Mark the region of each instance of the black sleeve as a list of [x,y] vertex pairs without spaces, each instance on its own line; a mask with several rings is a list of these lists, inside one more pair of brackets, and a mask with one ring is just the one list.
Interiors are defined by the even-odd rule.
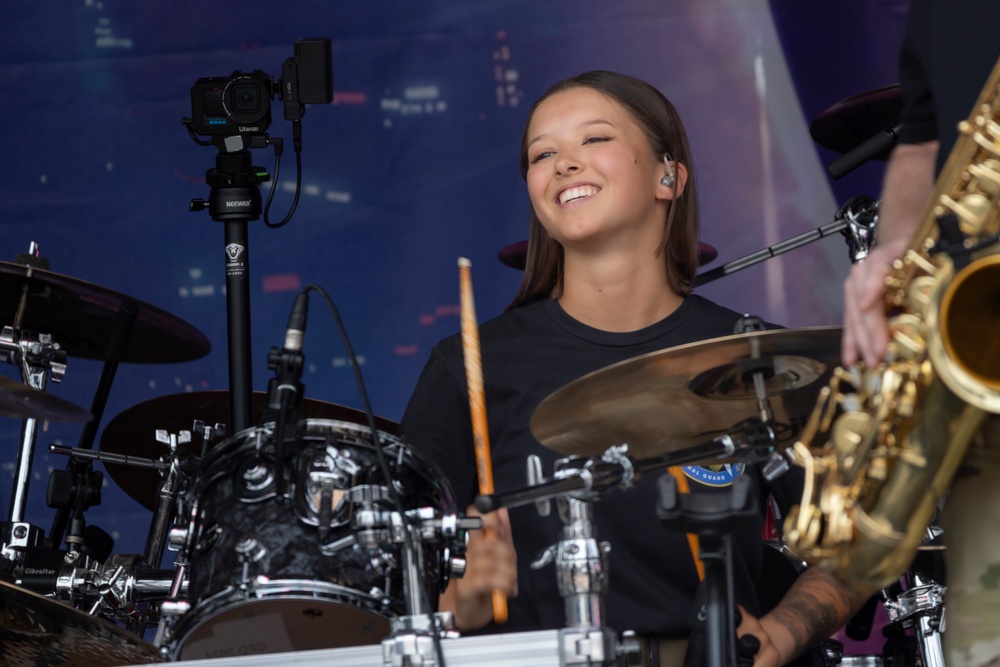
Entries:
[[404,440],[411,445],[419,457],[438,466],[453,487],[459,511],[463,510],[473,501],[477,489],[470,414],[464,377],[459,372],[463,367],[448,363],[448,346],[446,341],[434,348],[420,376],[400,423],[400,433]]
[[931,36],[928,31],[932,30],[931,11],[930,3],[920,0],[913,0],[907,22],[906,29],[899,56],[900,79],[903,107],[901,114],[902,125],[899,134],[899,141],[906,144],[919,143],[938,139],[937,118],[938,114],[927,64],[924,59],[931,48],[930,42]]

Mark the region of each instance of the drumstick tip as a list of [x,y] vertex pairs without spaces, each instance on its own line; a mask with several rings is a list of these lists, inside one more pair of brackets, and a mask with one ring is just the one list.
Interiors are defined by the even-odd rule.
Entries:
[[471,268],[471,262],[468,258],[462,257],[458,257],[457,263],[459,267]]

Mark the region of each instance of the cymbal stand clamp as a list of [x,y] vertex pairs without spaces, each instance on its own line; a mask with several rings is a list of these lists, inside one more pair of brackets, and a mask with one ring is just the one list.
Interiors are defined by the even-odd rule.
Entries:
[[[392,619],[390,637],[382,641],[383,666],[388,667],[407,667],[412,666],[433,667],[440,664],[437,655],[441,638],[458,637],[453,615],[449,612],[432,612],[425,592],[422,588],[424,581],[421,574],[424,570],[422,543],[427,540],[456,538],[457,531],[481,528],[483,523],[478,517],[462,518],[451,516],[438,517],[433,508],[425,507],[410,511],[404,516],[397,512],[386,513],[376,523],[387,524],[388,532],[372,531],[371,536],[384,535],[387,541],[402,545],[403,583],[406,605],[406,614]],[[405,538],[403,531],[409,531],[410,539]]]
[[[548,548],[530,565],[535,570],[554,562],[560,595],[564,598],[565,627],[558,631],[562,665],[615,665],[622,650],[615,631],[604,624],[605,617],[604,600],[608,587],[608,558],[610,543],[597,541],[591,502],[598,493],[591,487],[590,470],[576,467],[578,459],[566,458],[557,461],[554,476],[559,477],[562,471],[568,469],[570,477],[585,478],[584,491],[555,498],[559,514],[563,523],[562,538],[558,543]],[[609,450],[601,460],[624,469],[620,482],[630,485],[635,473],[622,447]],[[536,484],[543,482],[537,472],[538,463],[529,460],[529,483]]]

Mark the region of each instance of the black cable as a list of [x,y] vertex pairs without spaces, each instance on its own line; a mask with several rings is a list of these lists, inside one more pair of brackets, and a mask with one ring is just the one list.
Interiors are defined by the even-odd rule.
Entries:
[[[404,524],[409,522],[396,486],[392,483],[392,475],[383,451],[383,443],[378,437],[378,429],[360,370],[358,361],[337,308],[332,300],[322,287],[311,283],[303,291],[303,295],[313,290],[323,299],[333,316],[345,350],[352,368],[362,404],[368,423],[371,437],[381,472],[387,483],[392,501]],[[422,579],[414,588],[419,592],[421,605],[426,609],[432,631],[432,636],[438,667],[446,667],[438,629],[440,626],[429,602],[428,592]],[[416,552],[408,525],[406,525],[403,534],[406,548],[416,557]]]
[[296,210],[300,198],[302,169],[301,160],[301,121],[293,121],[293,145],[296,162],[296,176],[294,197],[290,210],[282,220],[273,224],[269,220],[269,211],[272,199],[279,183],[280,161],[282,150],[282,143],[280,139],[272,140],[268,142],[275,146],[275,172],[271,188],[264,209],[264,222],[267,227],[274,229],[284,226],[292,217]]

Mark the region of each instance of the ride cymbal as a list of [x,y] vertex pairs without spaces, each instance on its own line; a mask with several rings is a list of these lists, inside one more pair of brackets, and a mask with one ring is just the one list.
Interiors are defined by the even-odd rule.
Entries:
[[[155,430],[165,430],[169,433],[191,430],[194,420],[200,420],[209,426],[227,423],[230,417],[229,392],[220,390],[169,395],[148,400],[123,411],[108,423],[101,436],[100,452],[110,453],[156,460],[168,453],[168,446],[155,439]],[[131,497],[148,509],[155,510],[161,477],[158,470],[115,463],[103,462],[110,477]],[[367,425],[367,418],[363,411],[332,403],[305,398],[303,402],[303,417],[308,418],[329,419]],[[266,392],[253,392],[252,397],[251,423],[259,424],[268,398]],[[201,439],[194,435],[192,441],[178,445],[179,455],[183,458],[200,457]],[[398,424],[376,416],[376,425],[379,430],[392,435],[397,434]]]
[[6,667],[111,667],[162,662],[157,648],[110,622],[89,615],[66,604],[25,590],[6,582],[0,581],[0,654]]
[[793,437],[814,407],[819,391],[839,361],[841,333],[840,327],[820,327],[794,330],[774,330],[734,335],[665,349],[608,366],[565,385],[540,402],[529,423],[533,435],[544,445],[565,455],[598,456],[611,446],[628,443],[630,457],[645,458],[675,452],[704,443],[731,430],[743,420],[759,416],[750,368],[772,369],[765,384],[773,417],[772,425],[780,441]]
[[193,360],[205,356],[212,348],[206,336],[190,324],[154,306],[87,282],[23,264],[0,262],[0,312],[6,325],[11,325],[26,286],[29,293],[21,327],[34,332],[50,334],[69,356],[103,360],[119,309],[123,304],[133,303],[138,309],[138,315],[122,361],[134,363],[173,363]]
[[90,412],[69,402],[5,377],[0,377],[0,415],[8,416],[22,419],[31,418],[56,422],[85,423],[91,421],[92,417]]

